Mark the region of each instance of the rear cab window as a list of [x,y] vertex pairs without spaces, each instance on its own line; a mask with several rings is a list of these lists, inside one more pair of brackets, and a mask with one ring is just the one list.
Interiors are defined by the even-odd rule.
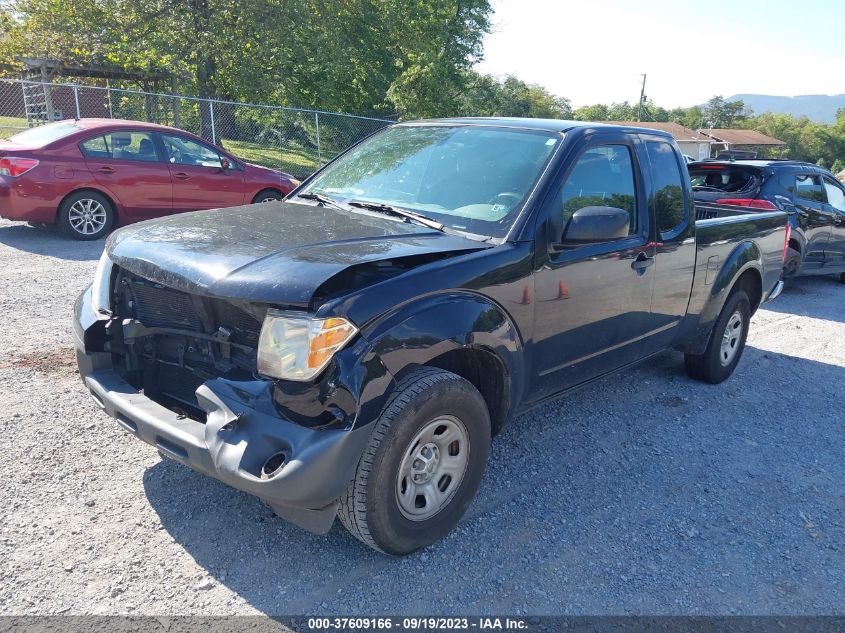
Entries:
[[649,160],[654,191],[654,202],[657,227],[660,232],[661,237],[665,239],[676,234],[686,225],[687,218],[684,189],[684,181],[679,163],[673,147],[668,143],[660,141],[646,141],[646,148]]

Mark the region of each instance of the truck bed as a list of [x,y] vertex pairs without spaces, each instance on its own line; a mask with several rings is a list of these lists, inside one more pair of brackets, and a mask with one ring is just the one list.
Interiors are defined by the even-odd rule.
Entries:
[[713,203],[709,202],[695,201],[695,216],[696,220],[704,220],[734,216],[739,216],[764,213],[764,211],[760,209],[751,208],[734,205]]
[[700,334],[707,334],[719,313],[712,308],[722,303],[709,300],[714,296],[730,288],[721,286],[719,279],[731,279],[733,275],[723,275],[723,269],[739,268],[739,262],[735,259],[739,253],[743,253],[759,262],[761,274],[761,292],[764,299],[778,282],[782,274],[784,245],[786,236],[787,213],[779,211],[751,211],[730,205],[709,205],[696,206],[696,215],[703,211],[713,216],[696,221],[696,240],[697,250],[694,276],[687,316],[700,315],[695,327]]

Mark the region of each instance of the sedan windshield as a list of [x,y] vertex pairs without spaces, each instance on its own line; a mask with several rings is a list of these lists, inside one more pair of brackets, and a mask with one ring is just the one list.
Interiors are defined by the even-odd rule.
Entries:
[[521,130],[471,125],[398,125],[379,133],[341,157],[315,178],[304,191],[322,194],[340,202],[354,201],[379,203],[415,212],[441,223],[446,228],[484,236],[503,237],[510,228],[543,170],[562,135],[544,131]]

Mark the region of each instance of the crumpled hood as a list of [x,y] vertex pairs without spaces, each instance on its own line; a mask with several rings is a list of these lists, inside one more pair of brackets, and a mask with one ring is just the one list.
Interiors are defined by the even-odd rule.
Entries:
[[323,283],[350,266],[373,261],[428,254],[466,252],[486,248],[487,244],[385,217],[325,207],[287,202],[273,202],[181,214],[128,226],[117,231],[108,239],[106,249],[115,264],[147,279],[188,292],[222,298],[307,307],[314,293]]

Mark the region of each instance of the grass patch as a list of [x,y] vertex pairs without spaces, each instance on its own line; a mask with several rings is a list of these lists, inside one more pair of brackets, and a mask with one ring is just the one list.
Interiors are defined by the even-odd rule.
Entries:
[[7,138],[23,130],[28,128],[27,122],[25,118],[0,116],[0,138]]
[[287,149],[269,146],[247,141],[237,141],[229,139],[222,139],[222,146],[236,156],[249,162],[289,172],[295,176],[305,176],[316,170],[318,166],[316,154],[312,154],[304,150]]

